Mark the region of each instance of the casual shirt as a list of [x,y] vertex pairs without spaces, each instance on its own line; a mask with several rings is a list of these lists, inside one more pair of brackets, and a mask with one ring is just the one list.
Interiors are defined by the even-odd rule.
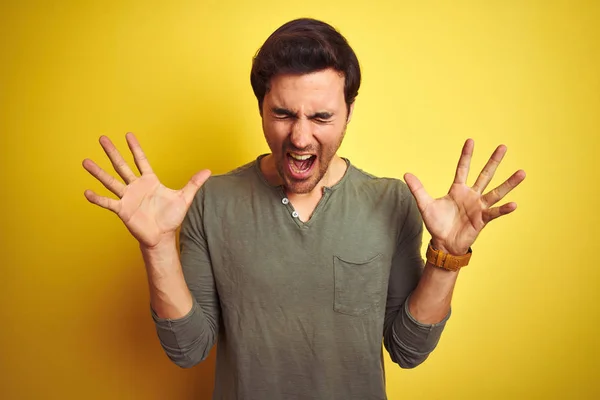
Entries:
[[181,367],[190,367],[204,360],[215,343],[217,351],[214,399],[270,400],[275,399],[322,399],[361,400],[386,398],[382,341],[394,362],[405,368],[412,368],[423,362],[436,346],[449,315],[440,324],[422,325],[409,314],[407,300],[417,284],[424,266],[421,254],[423,223],[415,201],[405,184],[397,179],[375,177],[356,168],[346,159],[347,169],[342,179],[335,185],[323,188],[322,197],[307,223],[300,220],[283,187],[269,184],[260,170],[260,158],[227,174],[211,177],[198,192],[181,227],[180,238],[181,265],[193,299],[193,307],[187,315],[179,319],[160,318],[152,312],[161,344],[169,358]]

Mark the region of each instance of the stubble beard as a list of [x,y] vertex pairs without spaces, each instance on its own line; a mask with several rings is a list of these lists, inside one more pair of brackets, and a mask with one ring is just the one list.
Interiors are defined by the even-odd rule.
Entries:
[[[307,147],[303,149],[299,149],[294,146],[287,140],[283,143],[279,159],[276,162],[276,167],[279,175],[283,181],[285,189],[290,193],[299,194],[306,194],[312,192],[328,173],[331,162],[340,147],[346,132],[347,123],[343,129],[342,133],[339,140],[335,145],[324,149],[321,145]],[[317,154],[318,171],[309,178],[305,180],[295,180],[288,175],[288,159],[287,154],[290,152],[303,152]]]

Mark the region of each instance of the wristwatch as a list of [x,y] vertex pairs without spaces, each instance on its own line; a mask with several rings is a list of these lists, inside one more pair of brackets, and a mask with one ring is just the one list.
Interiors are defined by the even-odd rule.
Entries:
[[457,271],[461,268],[468,265],[470,259],[472,254],[472,250],[473,249],[469,248],[467,254],[460,256],[454,256],[450,254],[434,249],[430,241],[427,249],[426,256],[428,262],[436,267],[445,269],[451,271]]

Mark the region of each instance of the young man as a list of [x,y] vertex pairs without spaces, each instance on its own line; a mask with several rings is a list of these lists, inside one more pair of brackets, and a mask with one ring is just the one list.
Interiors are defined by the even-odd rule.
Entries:
[[[118,197],[119,201],[85,191],[88,201],[117,213],[140,244],[148,274],[152,314],[163,349],[175,364],[189,368],[205,359],[214,344],[218,343],[214,399],[386,399],[381,339],[394,362],[407,369],[421,364],[436,346],[450,313],[451,296],[460,268],[468,263],[472,243],[488,222],[517,208],[514,203],[492,207],[526,177],[520,170],[496,189],[483,194],[507,148],[499,145],[473,187],[465,186],[473,145],[471,139],[465,143],[451,190],[443,198],[432,200],[414,175],[405,175],[406,182],[370,176],[336,154],[350,120],[360,84],[360,70],[356,56],[344,38],[328,24],[310,19],[299,19],[283,25],[269,37],[254,59],[250,80],[258,101],[264,134],[271,151],[235,171],[208,179],[210,171],[199,171],[180,192],[164,187],[154,174],[133,134],[126,135],[141,176],[136,177],[107,137],[99,140],[125,185],[86,159],[82,165]],[[424,266],[421,254],[423,222],[432,237]],[[176,230],[181,224],[180,249],[176,249]]]

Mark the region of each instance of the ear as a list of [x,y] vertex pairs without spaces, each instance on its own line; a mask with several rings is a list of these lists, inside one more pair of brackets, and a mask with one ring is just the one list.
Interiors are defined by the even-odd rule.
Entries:
[[353,112],[355,104],[355,101],[353,101],[349,108],[348,116],[347,119],[347,123],[349,123],[352,117]]

